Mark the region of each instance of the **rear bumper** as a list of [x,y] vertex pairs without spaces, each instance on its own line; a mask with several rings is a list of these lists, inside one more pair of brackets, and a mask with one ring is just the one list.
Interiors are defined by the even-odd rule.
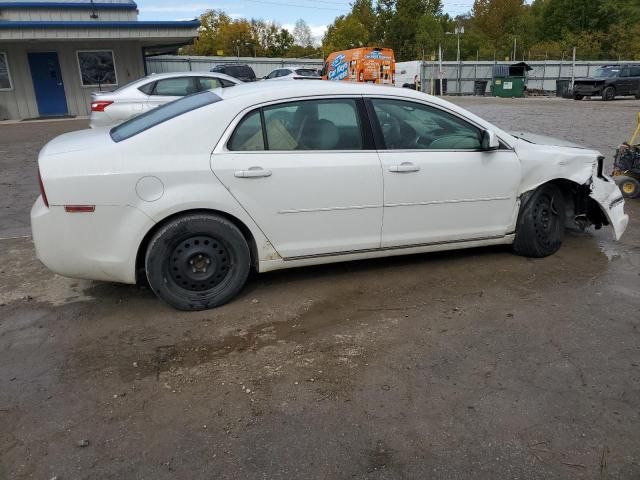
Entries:
[[135,265],[138,248],[144,236],[153,226],[154,222],[139,210],[128,206],[97,206],[94,213],[66,213],[63,206],[52,206],[47,209],[40,196],[33,206],[31,212],[31,225],[37,258],[52,271],[67,277],[128,283],[135,283]]
[[91,112],[89,126],[92,128],[96,128],[112,126],[118,123],[112,119],[107,113],[103,112]]

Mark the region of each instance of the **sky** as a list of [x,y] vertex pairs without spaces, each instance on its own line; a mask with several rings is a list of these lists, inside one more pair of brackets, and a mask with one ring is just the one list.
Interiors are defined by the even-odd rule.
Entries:
[[[136,0],[140,12],[139,20],[180,20],[196,18],[206,9],[221,9],[234,18],[255,18],[276,21],[292,32],[295,21],[300,18],[304,19],[310,27],[315,38],[319,41],[324,33],[327,25],[331,23],[336,16],[347,13],[350,9],[349,0],[227,0],[216,1],[195,0]],[[444,10],[452,16],[469,12],[474,0],[443,0]]]

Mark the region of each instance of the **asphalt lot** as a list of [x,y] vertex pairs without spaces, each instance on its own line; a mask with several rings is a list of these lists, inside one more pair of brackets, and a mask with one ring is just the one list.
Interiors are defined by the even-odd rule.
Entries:
[[[28,212],[37,192],[35,161],[38,149],[58,133],[86,127],[86,120],[0,125],[0,415],[0,479],[202,479],[432,478],[437,479],[638,479],[640,473],[640,200],[626,203],[632,222],[621,242],[612,242],[607,231],[567,234],[564,247],[553,257],[537,260],[516,257],[503,247],[395,258],[275,272],[253,277],[238,300],[210,312],[180,313],[162,305],[146,288],[61,278],[47,271],[35,258],[29,235]],[[573,102],[568,100],[463,98],[453,101],[509,130],[525,130],[564,138],[600,149],[610,162],[614,147],[631,136],[640,103],[634,100]]]

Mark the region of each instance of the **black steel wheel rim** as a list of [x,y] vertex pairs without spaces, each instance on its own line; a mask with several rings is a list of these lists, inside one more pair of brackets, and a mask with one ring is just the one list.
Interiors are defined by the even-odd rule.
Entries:
[[555,229],[556,229],[558,213],[556,209],[552,198],[545,196],[539,199],[534,210],[534,217],[536,233],[539,239],[546,244],[550,242],[550,236]]
[[187,236],[173,243],[170,248],[170,254],[165,267],[168,278],[178,287],[191,292],[202,293],[215,288],[223,282],[229,275],[232,263],[229,248],[220,240],[205,234]]

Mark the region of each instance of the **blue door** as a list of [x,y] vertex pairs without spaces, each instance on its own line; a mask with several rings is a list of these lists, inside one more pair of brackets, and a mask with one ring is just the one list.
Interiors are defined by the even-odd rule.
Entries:
[[39,52],[37,53],[28,53],[28,59],[40,117],[41,116],[49,116],[64,115],[68,113],[66,99],[57,52]]

